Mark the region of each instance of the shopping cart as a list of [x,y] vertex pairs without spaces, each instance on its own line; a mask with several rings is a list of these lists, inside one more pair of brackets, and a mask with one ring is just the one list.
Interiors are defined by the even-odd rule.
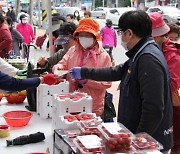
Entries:
[[29,62],[29,61],[30,47],[34,47],[34,49],[38,49],[37,48],[35,45],[31,44],[22,43],[21,45],[21,49],[20,54],[22,59],[27,59],[27,62]]

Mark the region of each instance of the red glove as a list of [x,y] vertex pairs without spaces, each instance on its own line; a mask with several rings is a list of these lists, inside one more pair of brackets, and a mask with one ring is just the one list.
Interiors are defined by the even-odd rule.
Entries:
[[56,84],[58,80],[59,79],[55,76],[57,75],[51,74],[47,74],[42,76],[44,80],[43,84],[44,83],[50,85]]

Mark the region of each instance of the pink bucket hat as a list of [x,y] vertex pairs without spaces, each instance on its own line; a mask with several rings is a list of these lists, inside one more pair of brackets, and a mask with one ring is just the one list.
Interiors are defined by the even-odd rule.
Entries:
[[157,12],[153,12],[148,14],[152,22],[152,37],[155,37],[164,35],[170,31],[170,28],[169,27],[165,22],[163,18],[162,14],[161,14]]

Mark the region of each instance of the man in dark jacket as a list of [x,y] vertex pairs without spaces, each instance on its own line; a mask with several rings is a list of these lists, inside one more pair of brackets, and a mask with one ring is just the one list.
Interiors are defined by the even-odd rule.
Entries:
[[165,22],[163,18],[162,14],[161,14],[157,12],[153,12],[148,14],[150,16],[152,23],[152,36],[156,42],[162,49],[162,51],[167,62],[171,76],[171,87],[172,91],[173,109],[173,127],[174,145],[172,150],[171,148],[171,154],[173,154],[180,153],[180,119],[180,96],[179,92],[180,86],[180,46],[178,49],[178,44],[177,44],[173,42],[168,38],[166,38],[166,34],[169,33],[170,29],[170,28]]
[[48,84],[49,85],[56,84],[58,81],[57,77],[53,74],[46,74],[41,77],[36,77],[32,78],[22,79],[15,78],[6,74],[5,74],[0,71],[0,89],[8,91],[18,91],[22,90],[29,89],[36,87],[38,87],[40,83]]
[[11,17],[11,18],[14,24],[16,21],[16,17],[14,9],[13,11],[13,6],[10,6],[8,9],[8,11],[6,15],[6,16]]
[[94,69],[92,68],[84,68],[76,67],[71,69],[70,73],[73,78],[90,79],[100,81],[116,81],[120,80],[120,96],[118,114],[118,121],[126,126],[133,133],[145,132],[149,134],[162,144],[163,148],[162,152],[166,153],[171,149],[173,145],[172,124],[172,103],[170,81],[170,76],[167,64],[165,59],[162,53],[155,42],[151,36],[152,29],[152,25],[151,21],[149,17],[145,12],[139,10],[137,11],[130,11],[125,13],[120,17],[118,26],[120,30],[118,32],[121,37],[121,45],[127,50],[128,50],[126,54],[129,58],[123,65],[119,65],[115,67]]

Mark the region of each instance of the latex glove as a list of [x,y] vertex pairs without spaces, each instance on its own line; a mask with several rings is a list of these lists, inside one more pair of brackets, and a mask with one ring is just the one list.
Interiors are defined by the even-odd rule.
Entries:
[[70,74],[72,78],[77,79],[81,79],[81,67],[74,67],[69,70],[69,74]]
[[52,85],[57,83],[58,81],[58,77],[57,79],[56,75],[52,74],[47,74],[42,76],[44,80],[43,83],[45,84]]
[[23,76],[27,75],[27,70],[18,70],[16,74],[19,76]]

